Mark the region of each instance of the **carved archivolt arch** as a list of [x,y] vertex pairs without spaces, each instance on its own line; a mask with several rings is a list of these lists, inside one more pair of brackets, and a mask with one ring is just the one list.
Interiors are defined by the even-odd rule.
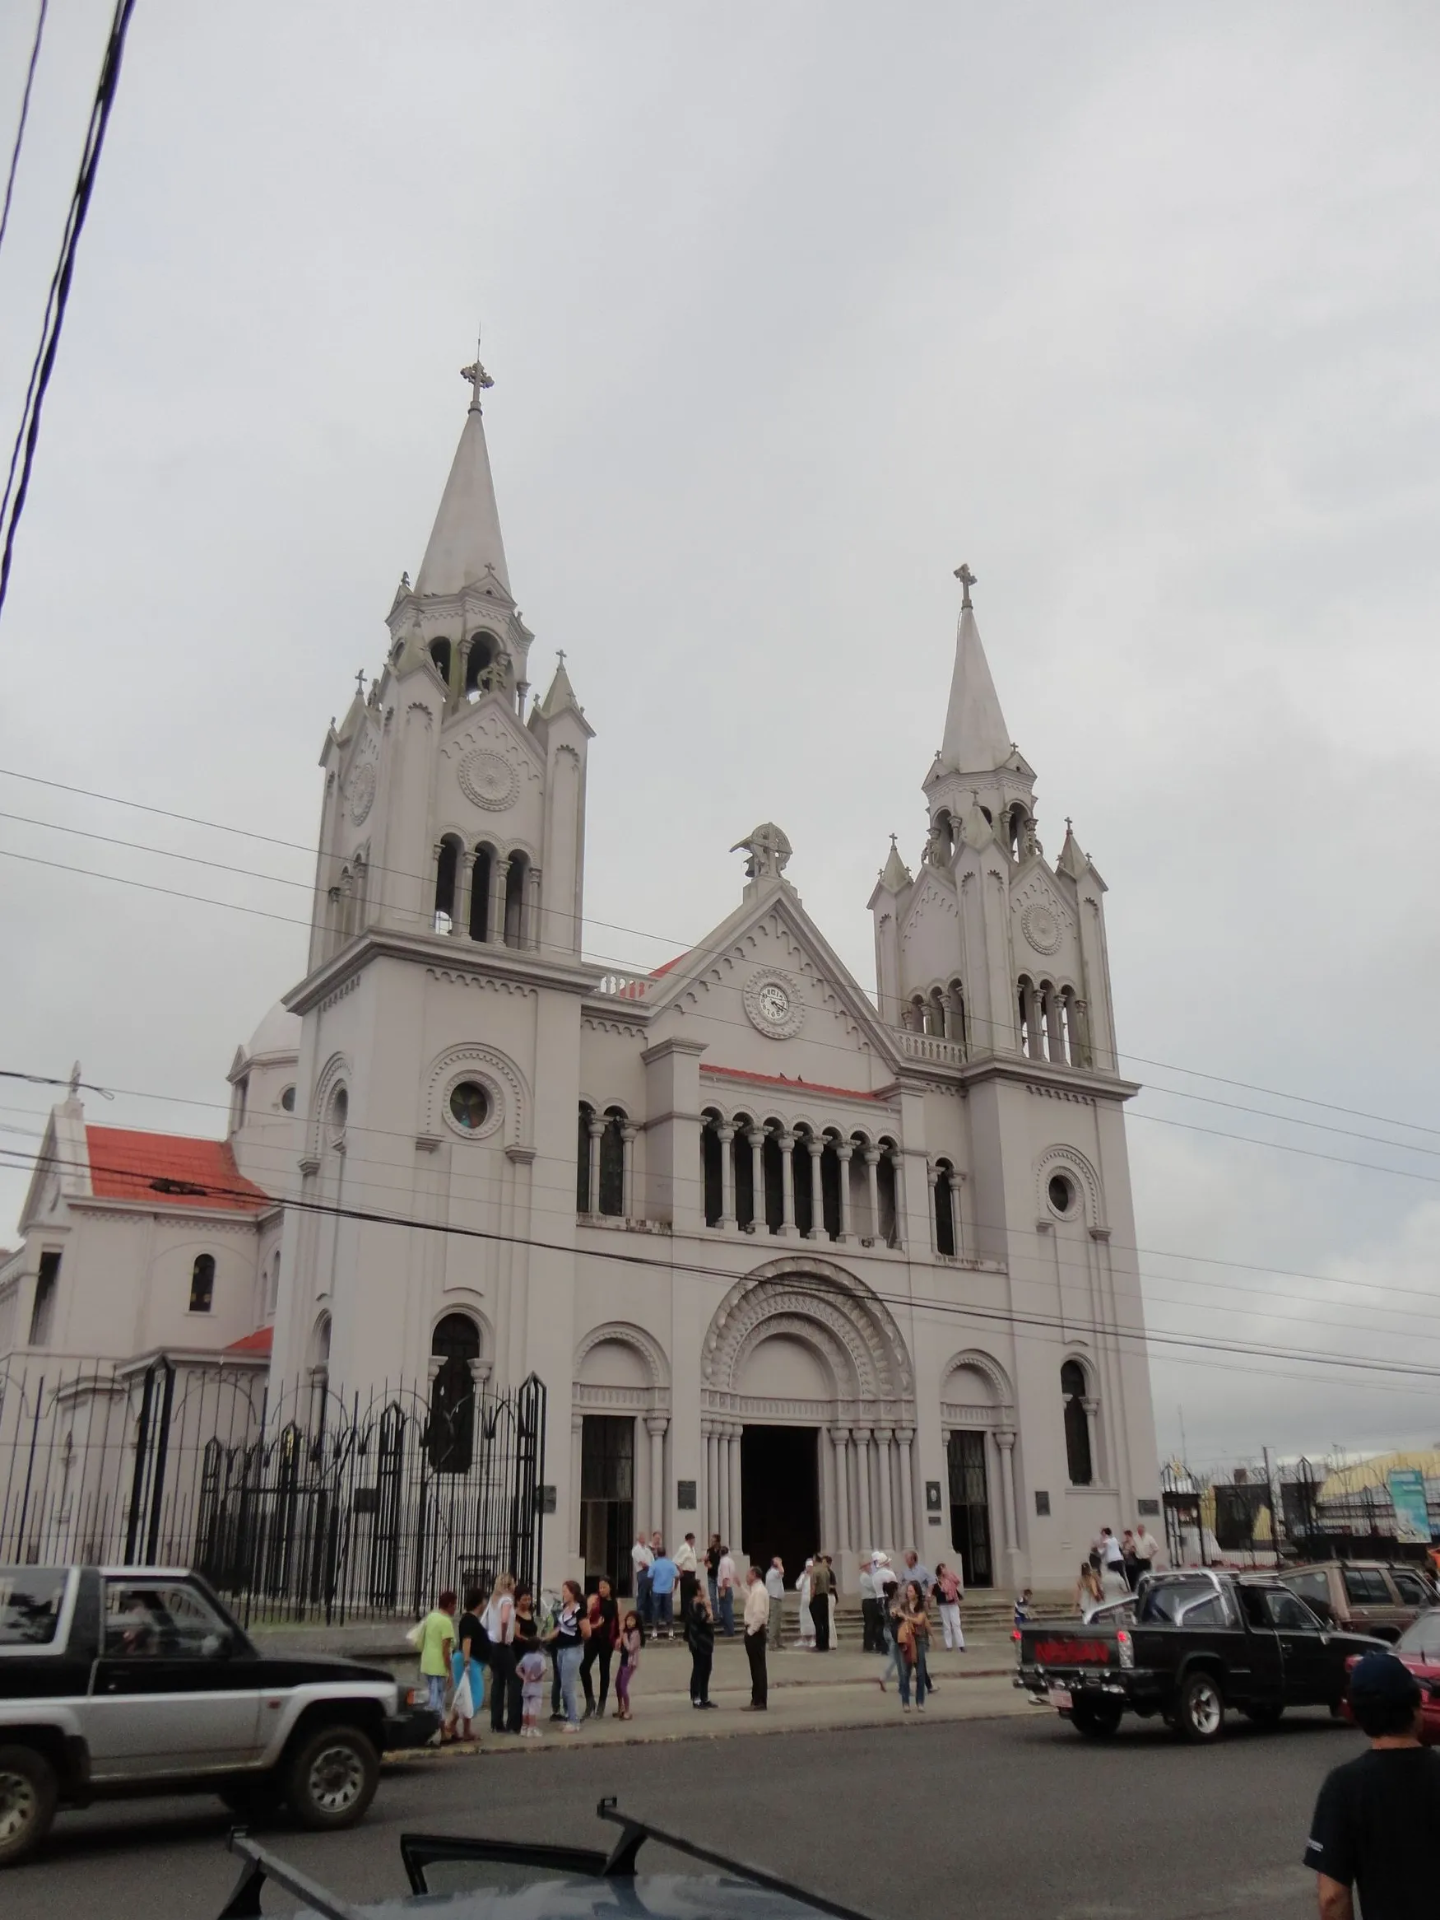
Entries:
[[733,1359],[732,1380],[742,1380],[748,1359],[758,1347],[771,1338],[782,1335],[803,1344],[818,1355],[832,1378],[834,1397],[847,1400],[865,1396],[868,1391],[858,1374],[852,1349],[832,1325],[809,1314],[781,1312],[757,1322],[739,1345]]
[[599,1325],[586,1334],[576,1348],[572,1368],[572,1378],[578,1382],[584,1361],[593,1348],[606,1343],[620,1344],[631,1348],[640,1354],[646,1366],[652,1388],[668,1389],[670,1382],[669,1362],[664,1350],[653,1336],[634,1323],[613,1321]]
[[507,1145],[528,1144],[530,1125],[530,1103],[527,1085],[515,1063],[497,1049],[475,1041],[450,1047],[433,1061],[426,1074],[424,1108],[426,1132],[435,1135],[447,1126],[442,1108],[455,1082],[469,1074],[480,1081],[491,1098],[498,1122],[480,1129],[474,1138],[483,1138],[486,1134],[499,1133]]
[[352,1079],[352,1067],[347,1055],[337,1051],[327,1060],[315,1083],[311,1104],[308,1129],[310,1140],[311,1157],[319,1159],[325,1142],[325,1125],[331,1102],[338,1087],[345,1084],[348,1092]]
[[977,1349],[965,1349],[951,1357],[942,1372],[941,1401],[945,1402],[948,1397],[946,1390],[954,1374],[961,1369],[970,1369],[980,1374],[989,1384],[995,1396],[997,1414],[1013,1412],[1015,1396],[1006,1370],[989,1354]]
[[1037,1217],[1043,1219],[1048,1211],[1047,1189],[1049,1180],[1058,1171],[1068,1172],[1075,1180],[1078,1189],[1084,1198],[1084,1210],[1088,1227],[1102,1228],[1105,1224],[1101,1202],[1101,1184],[1093,1165],[1079,1150],[1067,1144],[1055,1144],[1045,1150],[1036,1163],[1036,1183]]
[[426,1351],[431,1354],[434,1333],[442,1321],[453,1316],[463,1317],[473,1322],[476,1327],[479,1341],[479,1358],[493,1358],[495,1351],[495,1338],[490,1320],[476,1302],[478,1298],[470,1289],[453,1289],[446,1292],[440,1304],[431,1312]]
[[843,1351],[850,1365],[858,1397],[891,1400],[909,1397],[913,1391],[913,1368],[900,1330],[882,1300],[844,1268],[830,1261],[796,1255],[770,1261],[733,1286],[711,1320],[702,1349],[702,1381],[706,1387],[723,1392],[733,1392],[738,1360],[761,1329],[778,1320],[809,1322],[819,1340],[823,1328]]

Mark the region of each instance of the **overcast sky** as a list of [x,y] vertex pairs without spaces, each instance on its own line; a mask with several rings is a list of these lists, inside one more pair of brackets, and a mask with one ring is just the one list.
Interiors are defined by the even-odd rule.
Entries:
[[[315,828],[324,725],[380,660],[395,580],[418,566],[467,400],[457,373],[484,315],[490,441],[511,568],[542,686],[560,645],[592,724],[587,948],[650,966],[698,938],[738,901],[738,836],[773,817],[795,843],[790,878],[861,982],[874,979],[867,898],[893,829],[913,866],[949,678],[960,560],[976,568],[978,617],[1010,729],[1039,774],[1040,834],[1053,858],[1068,814],[1104,876],[1122,1045],[1146,1086],[1129,1133],[1152,1328],[1439,1368],[1440,1118],[1436,1103],[1435,885],[1440,255],[1437,15],[1425,6],[790,5],[778,8],[141,0],[77,275],[0,641],[0,766],[303,843]],[[270,919],[0,858],[0,1064],[167,1096],[89,1102],[92,1119],[218,1132],[232,1050],[303,967],[307,856],[0,777],[0,810],[279,875],[259,882],[0,818],[0,848],[259,908]],[[1299,1361],[1238,1362],[1166,1347],[1152,1361],[1160,1444],[1202,1460],[1440,1440],[1440,1382]],[[109,0],[52,8],[0,280],[0,424],[12,435],[102,48]],[[34,6],[0,8],[0,149],[9,150]],[[5,1084],[3,1124],[38,1129],[47,1095]],[[0,1239],[24,1195],[14,1171],[0,1176]],[[1308,1108],[1224,1081],[1332,1102]]]

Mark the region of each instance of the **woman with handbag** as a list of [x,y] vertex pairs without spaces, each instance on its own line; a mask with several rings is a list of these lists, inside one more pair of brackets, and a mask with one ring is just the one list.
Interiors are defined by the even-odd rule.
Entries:
[[443,1736],[446,1742],[471,1739],[471,1719],[479,1715],[483,1701],[484,1684],[483,1653],[483,1631],[477,1614],[484,1597],[481,1589],[472,1587],[465,1593],[465,1607],[456,1629],[458,1644],[454,1646],[451,1657],[454,1691],[449,1712],[444,1723]]
[[942,1561],[937,1563],[935,1579],[944,1643],[946,1650],[966,1650],[960,1612],[960,1601],[963,1595],[963,1585],[959,1573]]
[[580,1724],[576,1696],[576,1679],[583,1653],[584,1643],[588,1641],[591,1630],[580,1585],[571,1578],[563,1582],[559,1608],[553,1633],[548,1637],[554,1650],[564,1712],[565,1733],[579,1734]]
[[924,1597],[917,1582],[911,1581],[906,1584],[896,1610],[896,1637],[901,1656],[899,1668],[899,1684],[903,1711],[909,1713],[911,1685],[913,1679],[916,1712],[924,1712],[924,1696],[928,1688],[928,1673],[926,1663],[929,1639],[929,1626]]

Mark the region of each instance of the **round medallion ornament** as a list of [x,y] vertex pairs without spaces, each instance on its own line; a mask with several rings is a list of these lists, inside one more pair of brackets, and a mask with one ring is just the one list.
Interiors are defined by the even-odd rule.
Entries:
[[804,1006],[796,981],[779,969],[765,968],[754,973],[741,991],[745,1010],[752,1024],[766,1037],[782,1039],[791,1037],[799,1031],[804,1019]]
[[1021,927],[1029,944],[1036,953],[1050,955],[1057,950],[1061,942],[1061,927],[1056,915],[1046,906],[1037,903],[1026,906],[1021,917]]
[[350,786],[350,816],[353,826],[362,826],[371,811],[376,791],[376,772],[373,764],[366,762],[356,772]]
[[504,811],[512,804],[517,794],[519,781],[517,771],[502,754],[489,749],[477,748],[465,755],[458,766],[457,777],[461,790],[473,804],[490,811]]

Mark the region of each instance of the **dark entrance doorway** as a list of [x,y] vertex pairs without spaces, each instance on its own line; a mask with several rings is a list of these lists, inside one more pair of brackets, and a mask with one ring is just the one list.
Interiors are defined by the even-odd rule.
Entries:
[[582,1425],[580,1506],[581,1510],[580,1552],[584,1564],[586,1592],[593,1592],[601,1575],[609,1579],[614,1593],[629,1595],[631,1564],[629,1552],[633,1536],[633,1497],[635,1421],[633,1416],[584,1416]]
[[969,1588],[990,1588],[994,1583],[989,1515],[984,1432],[952,1432],[948,1446],[948,1463],[952,1548],[961,1560],[965,1585]]
[[818,1463],[818,1428],[745,1424],[741,1435],[741,1492],[743,1541],[727,1543],[734,1549],[738,1544],[762,1572],[777,1553],[783,1559],[787,1583],[791,1586],[820,1543]]

